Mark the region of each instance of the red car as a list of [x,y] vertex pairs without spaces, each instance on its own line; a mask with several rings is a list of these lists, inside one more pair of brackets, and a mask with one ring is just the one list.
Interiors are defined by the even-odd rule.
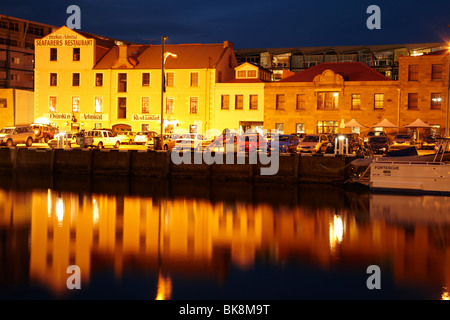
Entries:
[[267,148],[267,141],[258,133],[246,133],[242,135],[241,135],[238,140],[238,151],[250,152],[251,151],[266,150]]

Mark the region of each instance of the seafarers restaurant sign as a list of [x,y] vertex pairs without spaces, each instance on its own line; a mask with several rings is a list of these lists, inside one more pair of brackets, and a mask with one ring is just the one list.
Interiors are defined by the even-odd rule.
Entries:
[[93,39],[87,39],[83,37],[80,37],[76,34],[51,34],[46,37],[42,39],[35,39],[35,46],[40,47],[44,47],[48,46],[53,47],[61,47],[65,46],[72,47],[76,47],[91,46],[95,43]]

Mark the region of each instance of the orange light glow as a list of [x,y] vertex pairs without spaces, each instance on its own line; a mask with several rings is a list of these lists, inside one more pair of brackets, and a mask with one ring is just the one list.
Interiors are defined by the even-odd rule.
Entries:
[[172,282],[170,277],[165,277],[161,274],[158,275],[157,294],[155,300],[169,300],[171,299],[172,287]]

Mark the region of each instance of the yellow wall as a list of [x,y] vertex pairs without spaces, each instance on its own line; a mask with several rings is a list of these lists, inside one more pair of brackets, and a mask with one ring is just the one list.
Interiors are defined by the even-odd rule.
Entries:
[[21,124],[31,124],[34,119],[33,109],[34,111],[34,102],[33,104],[34,95],[33,91],[26,90],[12,89],[0,89],[0,99],[6,99],[6,108],[0,108],[0,128]]

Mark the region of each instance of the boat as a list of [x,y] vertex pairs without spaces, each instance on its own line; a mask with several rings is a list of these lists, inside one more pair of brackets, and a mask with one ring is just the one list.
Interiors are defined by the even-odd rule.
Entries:
[[431,161],[424,161],[420,159],[406,160],[404,157],[376,158],[369,165],[370,176],[369,181],[369,187],[372,192],[386,191],[393,192],[408,192],[434,194],[450,194],[450,161],[446,160],[450,143],[450,139],[447,138],[442,140]]

